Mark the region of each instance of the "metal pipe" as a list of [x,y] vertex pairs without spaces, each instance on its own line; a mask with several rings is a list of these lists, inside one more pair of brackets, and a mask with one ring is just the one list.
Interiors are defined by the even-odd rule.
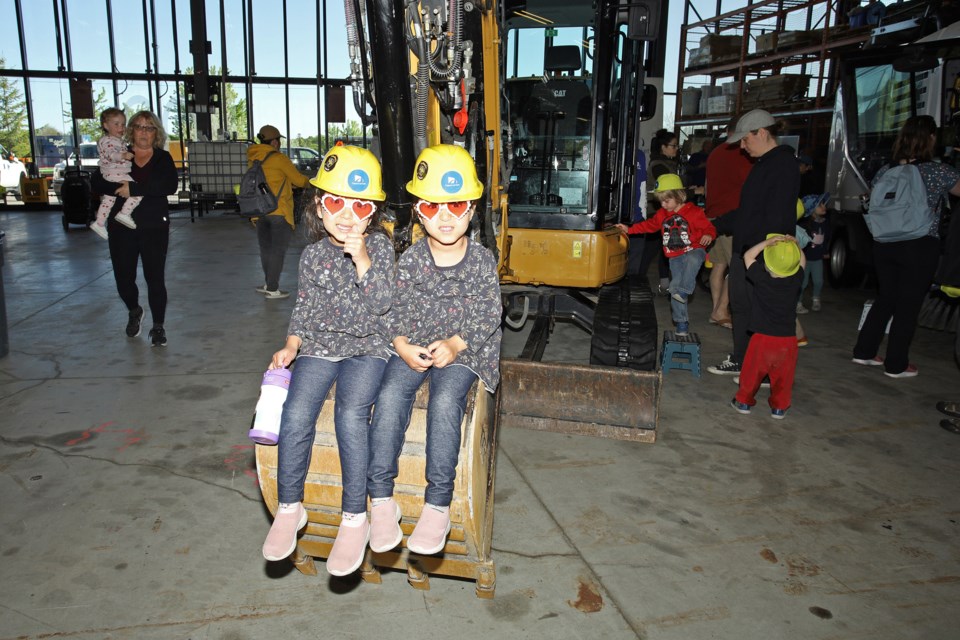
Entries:
[[[112,4],[112,0],[106,0],[106,11],[107,17],[108,37],[110,60],[111,72],[117,72],[115,42],[113,25]],[[112,79],[113,95],[113,104],[116,105],[119,101],[119,86],[118,81],[115,77]],[[176,35],[174,32],[174,37],[176,40]]]
[[[142,12],[145,54],[145,71],[149,78],[151,71],[151,59],[149,39],[150,39],[150,34],[148,16],[148,9],[147,0],[142,0]],[[146,83],[148,91],[148,105],[149,109],[153,110],[153,89],[149,81]]]
[[[27,114],[28,124],[30,151],[30,156],[33,160],[35,168],[39,171],[38,158],[36,152],[36,138],[33,114],[31,92],[29,79],[25,78],[23,82]],[[22,66],[24,70],[28,69],[26,41],[24,31],[23,18],[21,0],[15,0],[15,7],[18,30],[18,35]]]
[[402,0],[367,0],[373,66],[377,80],[374,88],[381,145],[384,186],[388,207],[395,212],[397,223],[394,238],[395,249],[403,251],[410,243],[411,200],[404,186],[413,172],[415,161],[413,135],[410,127],[411,101],[407,57],[400,54],[406,51],[405,31],[402,19],[404,12]]

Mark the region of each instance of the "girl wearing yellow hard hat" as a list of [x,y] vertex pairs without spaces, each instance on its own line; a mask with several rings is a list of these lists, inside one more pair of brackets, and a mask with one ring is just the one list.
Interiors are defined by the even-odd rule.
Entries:
[[392,497],[400,453],[417,389],[429,378],[430,392],[427,420],[425,505],[406,546],[413,553],[434,554],[443,550],[450,527],[450,510],[467,395],[477,378],[491,394],[499,384],[500,322],[502,309],[495,257],[489,250],[466,235],[484,186],[478,181],[473,160],[465,149],[452,145],[436,145],[421,152],[406,188],[416,199],[413,208],[428,236],[405,251],[398,261],[396,291],[389,319],[394,354],[387,365],[370,430],[369,494],[372,500],[370,548],[376,553],[391,550],[401,542],[400,509]]
[[278,447],[278,510],[262,551],[267,560],[282,560],[295,550],[297,531],[305,525],[308,517],[301,503],[319,413],[330,387],[336,382],[335,426],[343,482],[341,523],[326,565],[328,572],[338,576],[350,574],[360,566],[369,539],[370,527],[366,515],[369,417],[389,355],[389,340],[382,326],[392,301],[395,278],[393,245],[378,225],[379,208],[384,198],[379,161],[367,150],[350,146],[336,146],[326,154],[316,176],[309,182],[317,189],[304,217],[311,242],[302,253],[299,268],[299,288],[284,347],[273,355],[270,369],[285,368],[297,359],[281,419]]

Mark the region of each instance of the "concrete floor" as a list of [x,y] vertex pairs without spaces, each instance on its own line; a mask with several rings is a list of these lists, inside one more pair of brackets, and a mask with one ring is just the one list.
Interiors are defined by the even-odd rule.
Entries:
[[[151,349],[145,337],[125,338],[126,312],[115,291],[105,243],[81,227],[62,232],[59,212],[12,208],[0,213],[0,226],[6,233],[4,276],[11,351],[0,363],[0,639],[213,639],[401,637],[446,638],[853,639],[956,638],[960,627],[960,469],[960,438],[939,428],[935,401],[960,395],[960,377],[951,356],[954,335],[919,329],[912,354],[921,377],[896,381],[849,361],[861,308],[870,291],[826,289],[823,312],[803,317],[811,342],[801,353],[793,408],[784,422],[771,420],[763,403],[748,417],[726,406],[736,389],[731,378],[672,371],[664,376],[658,443],[650,445],[520,430],[506,425],[500,434],[493,553],[498,575],[495,600],[477,600],[471,582],[433,577],[430,592],[412,590],[402,572],[387,572],[382,585],[302,575],[285,563],[266,564],[259,552],[270,521],[253,478],[253,450],[246,436],[262,370],[282,341],[293,300],[265,301],[252,290],[261,280],[254,230],[233,216],[174,220],[169,261],[168,348]],[[730,347],[729,331],[706,324],[708,297],[701,292],[690,305],[695,329],[702,337],[705,364],[717,362]],[[559,326],[550,359],[585,360],[587,336],[575,328]],[[289,254],[282,287],[295,290],[297,248]],[[517,352],[522,336],[510,333],[505,350]],[[656,302],[662,327],[669,318],[668,303]]]

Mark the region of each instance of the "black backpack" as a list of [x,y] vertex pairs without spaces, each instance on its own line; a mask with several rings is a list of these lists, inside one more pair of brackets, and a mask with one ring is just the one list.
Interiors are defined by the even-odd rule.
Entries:
[[[276,210],[279,204],[278,195],[274,194],[267,183],[262,165],[269,157],[278,152],[273,150],[266,155],[263,160],[255,160],[243,175],[241,179],[238,195],[239,212],[242,217],[257,217],[266,215]],[[285,178],[280,188],[281,194],[286,182]]]

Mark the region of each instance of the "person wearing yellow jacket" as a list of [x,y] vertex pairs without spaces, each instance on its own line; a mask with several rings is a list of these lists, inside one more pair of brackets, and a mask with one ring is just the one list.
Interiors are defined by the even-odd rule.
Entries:
[[301,188],[306,186],[308,178],[299,172],[287,156],[280,151],[282,136],[277,128],[271,125],[263,125],[256,136],[260,143],[251,145],[247,151],[248,167],[256,160],[261,161],[263,171],[270,189],[278,197],[278,209],[257,220],[257,229],[262,267],[264,274],[264,283],[255,290],[265,295],[266,299],[280,299],[289,297],[289,291],[280,291],[279,282],[285,256],[294,228],[294,203],[292,191],[294,187]]

